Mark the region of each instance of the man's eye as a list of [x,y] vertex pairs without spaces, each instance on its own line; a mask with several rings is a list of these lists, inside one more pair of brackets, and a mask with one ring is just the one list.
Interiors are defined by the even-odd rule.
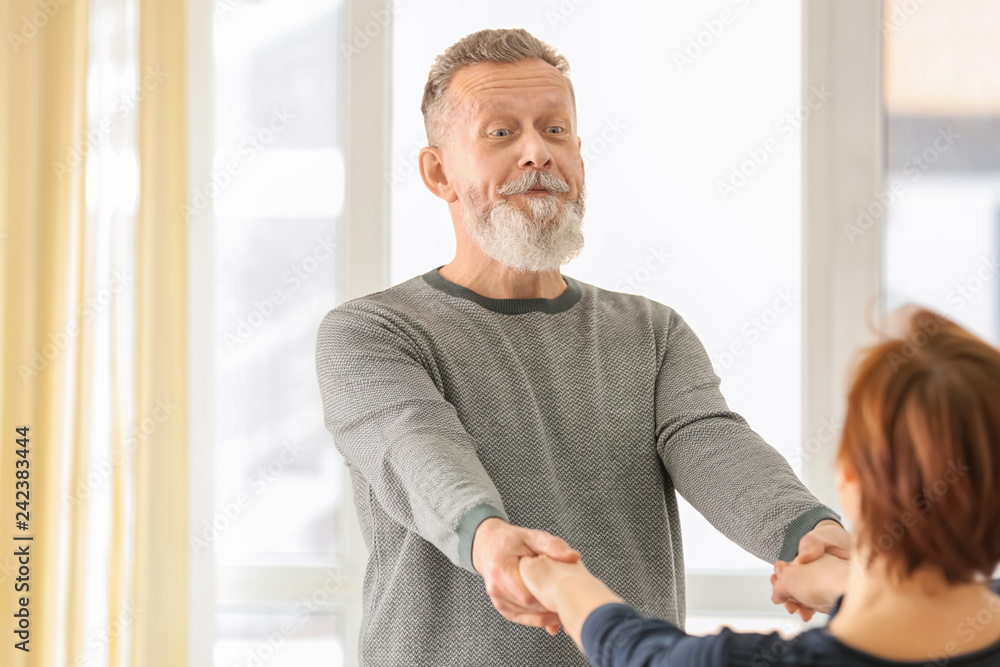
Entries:
[[[494,135],[499,137],[506,136],[509,134],[509,130],[503,129],[493,130]],[[504,134],[498,134],[500,133],[506,133]]]
[[547,129],[550,130],[556,130],[556,132],[549,132],[555,134],[561,133],[565,130],[561,127],[557,126],[553,126]]

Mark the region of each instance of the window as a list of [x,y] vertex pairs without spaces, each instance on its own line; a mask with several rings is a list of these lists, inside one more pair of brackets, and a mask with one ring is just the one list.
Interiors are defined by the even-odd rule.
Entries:
[[213,212],[215,446],[214,503],[211,519],[194,528],[191,550],[214,549],[217,593],[215,665],[266,663],[270,665],[344,664],[342,614],[333,595],[340,582],[330,578],[339,561],[337,531],[345,517],[340,512],[342,460],[324,427],[315,374],[315,337],[319,321],[334,304],[339,221],[344,197],[342,142],[342,59],[335,36],[342,34],[343,6],[339,0],[314,0],[292,3],[260,1],[214,3],[214,133],[211,177],[192,184],[191,215]]

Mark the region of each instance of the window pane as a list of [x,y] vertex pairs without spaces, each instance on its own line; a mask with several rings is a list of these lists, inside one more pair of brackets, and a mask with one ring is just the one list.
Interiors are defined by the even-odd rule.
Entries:
[[334,261],[327,248],[331,241],[330,222],[324,219],[237,219],[216,222],[217,343],[215,353],[217,375],[216,400],[217,415],[216,512],[229,519],[214,543],[220,563],[267,559],[281,562],[297,555],[335,552],[336,506],[340,491],[342,460],[325,429],[315,381],[315,339],[317,324],[331,307],[331,286],[334,281]]
[[343,633],[344,627],[343,620],[338,616],[328,614],[274,613],[251,614],[223,612],[216,615],[219,638],[215,646],[214,663],[221,666],[241,666],[266,665],[270,667],[300,667],[310,665],[322,665],[326,667],[342,667],[344,663]]
[[[336,559],[343,462],[325,428],[315,372],[315,339],[319,322],[333,305],[339,224],[344,194],[342,143],[342,57],[338,49],[343,20],[341,0],[307,0],[292,3],[258,0],[214,3],[214,160],[212,181],[196,185],[190,201],[196,210],[213,210],[215,338],[215,501],[214,520],[193,537],[193,547],[208,545],[215,550],[218,608],[214,662],[218,665],[343,665],[343,619],[325,613],[298,614],[287,599],[264,603],[257,593],[265,589],[291,595],[279,585],[285,565],[326,564]],[[261,581],[232,583],[240,563],[257,566]]]
[[958,321],[995,344],[1000,344],[1000,232],[1000,77],[996,76],[1000,53],[1000,27],[993,4],[970,0],[942,3],[887,2],[886,52],[887,170],[882,193],[875,193],[867,211],[858,211],[858,230],[871,225],[871,217],[886,209],[885,268],[888,308],[911,302],[927,305]]
[[[453,227],[445,204],[429,193],[416,172],[416,151],[425,144],[419,103],[433,57],[463,36],[478,29],[511,24],[510,17],[567,56],[572,68],[587,175],[587,248],[563,272],[605,288],[640,293],[677,309],[700,335],[720,374],[727,399],[765,439],[797,464],[800,439],[800,126],[813,109],[800,105],[800,3],[789,0],[767,3],[733,2],[714,9],[695,3],[635,2],[627,10],[609,0],[575,3],[510,2],[499,5],[438,0],[418,10],[405,5],[396,18],[394,37],[392,197],[392,282],[398,282],[451,260],[454,253]],[[687,505],[682,506],[686,564],[693,570],[765,568],[764,564],[727,540]],[[825,91],[816,90],[810,101],[818,109],[825,100]],[[423,20],[431,10],[437,21]]]
[[343,203],[343,160],[341,148],[342,58],[337,46],[343,18],[341,0],[314,0],[292,3],[265,1],[215,4],[215,155],[213,180],[198,187],[192,197],[193,206],[213,206],[215,214],[216,394],[216,521],[196,537],[211,541],[220,565],[247,561],[276,563],[315,558],[335,553],[341,460],[324,426],[315,373],[315,337],[319,321],[333,305],[338,221]]

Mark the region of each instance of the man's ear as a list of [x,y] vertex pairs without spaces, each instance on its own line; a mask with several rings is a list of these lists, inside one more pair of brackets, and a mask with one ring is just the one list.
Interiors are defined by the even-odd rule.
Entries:
[[583,181],[585,182],[585,164],[582,153],[582,138],[578,136],[578,151],[580,154],[580,159],[581,173],[583,177]]
[[426,187],[434,194],[448,203],[452,203],[458,200],[455,187],[448,179],[445,173],[443,152],[440,147],[422,147],[418,155],[418,164],[421,177]]

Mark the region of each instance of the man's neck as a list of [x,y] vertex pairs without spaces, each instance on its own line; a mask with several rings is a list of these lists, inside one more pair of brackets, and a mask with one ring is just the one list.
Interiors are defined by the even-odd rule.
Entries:
[[515,271],[484,255],[477,257],[462,257],[458,256],[439,270],[442,277],[485,297],[499,299],[555,298],[561,295],[568,287],[559,270],[555,269],[541,272],[521,272]]

